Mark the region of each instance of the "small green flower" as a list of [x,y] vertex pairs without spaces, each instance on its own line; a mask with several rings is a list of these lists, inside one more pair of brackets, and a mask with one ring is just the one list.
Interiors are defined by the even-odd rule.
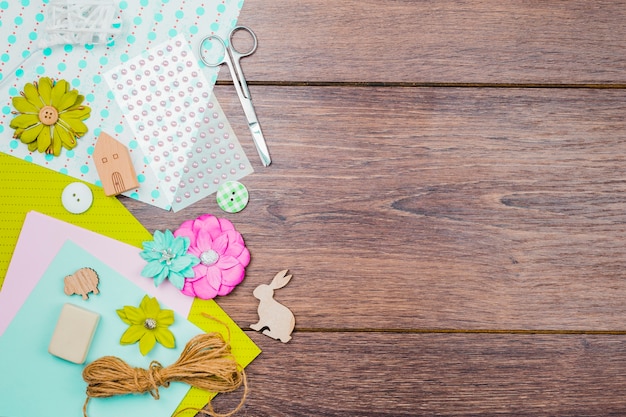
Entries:
[[133,344],[139,342],[140,353],[144,356],[151,351],[157,342],[167,348],[175,348],[175,338],[172,332],[168,328],[174,321],[174,314],[173,310],[161,309],[157,299],[146,295],[142,300],[139,307],[127,306],[116,311],[120,318],[129,326],[120,339],[120,343],[123,345]]
[[195,256],[187,253],[190,243],[189,237],[175,237],[169,229],[164,233],[158,230],[153,234],[154,240],[143,242],[143,250],[139,255],[148,262],[141,272],[142,277],[154,278],[155,286],[160,285],[167,277],[177,289],[182,289],[186,278],[194,277],[193,267],[199,264],[200,260]]

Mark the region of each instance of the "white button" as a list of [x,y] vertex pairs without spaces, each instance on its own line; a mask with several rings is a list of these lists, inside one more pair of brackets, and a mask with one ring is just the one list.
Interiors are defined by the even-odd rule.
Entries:
[[83,183],[75,182],[66,186],[62,194],[62,204],[68,212],[75,214],[80,214],[86,211],[91,207],[93,200],[93,194],[90,188]]

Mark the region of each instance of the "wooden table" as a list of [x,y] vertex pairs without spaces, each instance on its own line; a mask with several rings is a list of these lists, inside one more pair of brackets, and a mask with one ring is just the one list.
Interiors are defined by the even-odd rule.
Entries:
[[[212,197],[174,214],[123,198],[123,202],[149,230],[175,228],[183,221],[207,212],[233,220],[253,255],[245,281],[230,295],[216,300],[264,351],[248,369],[250,395],[240,416],[369,416],[506,414],[517,415],[626,415],[626,356],[626,1],[394,1],[390,0],[300,1],[246,0],[238,23],[252,27],[260,39],[257,53],[242,62],[273,160],[271,167],[261,167],[228,73],[222,69],[215,92],[256,170],[242,181],[250,190],[251,202],[243,212],[232,215],[221,212]],[[295,277],[275,298],[295,312],[297,329],[287,345],[248,329],[258,319],[252,290],[288,267]],[[237,394],[218,396],[215,406],[226,411],[238,403]]]

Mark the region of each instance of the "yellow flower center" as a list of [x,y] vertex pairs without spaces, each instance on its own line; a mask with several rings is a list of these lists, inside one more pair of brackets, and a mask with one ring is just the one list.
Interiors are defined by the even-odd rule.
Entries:
[[41,123],[47,126],[54,125],[57,121],[59,117],[59,114],[56,108],[52,106],[44,106],[40,111],[38,116]]

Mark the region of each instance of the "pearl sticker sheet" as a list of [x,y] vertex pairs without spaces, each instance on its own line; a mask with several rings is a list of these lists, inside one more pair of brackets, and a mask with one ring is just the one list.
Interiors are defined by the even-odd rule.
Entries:
[[175,211],[215,191],[221,182],[239,178],[251,172],[250,165],[238,142],[231,132],[224,131],[225,124],[221,121],[215,103],[208,103],[210,86],[182,35],[178,35],[173,39],[106,73],[105,77],[127,118],[139,144],[156,174],[163,192]]
[[[0,109],[0,151],[13,156],[96,185],[101,185],[92,157],[97,136],[104,131],[128,147],[140,187],[123,194],[130,197],[167,210],[179,210],[216,191],[221,182],[239,179],[253,171],[212,91],[219,70],[202,64],[195,52],[201,39],[212,34],[225,38],[236,24],[243,0],[114,0],[117,8],[114,21],[119,23],[113,40],[107,44],[85,45],[56,45],[40,49],[40,40],[46,35],[47,9],[51,0],[0,0]],[[29,152],[26,145],[13,138],[14,131],[8,126],[13,119],[11,97],[19,95],[25,84],[46,76],[55,79],[65,79],[86,98],[84,104],[91,107],[91,115],[85,122],[90,131],[78,141],[77,147],[70,151],[63,149],[60,156],[56,157],[37,152]],[[153,124],[161,129],[167,124],[168,133],[162,134],[164,146],[160,147],[159,154],[151,151],[138,131],[139,126],[134,118],[137,110],[147,125],[147,121],[141,112],[145,110],[147,94],[136,98],[133,110],[119,106],[116,93],[107,83],[105,73],[121,75],[122,67],[130,74],[130,64],[151,55],[173,63],[173,57],[184,60],[180,54],[185,49],[198,77],[191,77],[192,68],[183,67],[188,81],[170,79],[167,73],[142,75],[140,87],[164,76],[176,102],[170,105],[188,109],[171,120],[166,121],[167,111],[162,107],[161,121],[149,114]],[[186,101],[180,101],[179,89],[184,84],[184,88],[195,87],[192,95],[185,89]],[[173,140],[167,143],[168,134]],[[137,100],[142,100],[141,109]]]

